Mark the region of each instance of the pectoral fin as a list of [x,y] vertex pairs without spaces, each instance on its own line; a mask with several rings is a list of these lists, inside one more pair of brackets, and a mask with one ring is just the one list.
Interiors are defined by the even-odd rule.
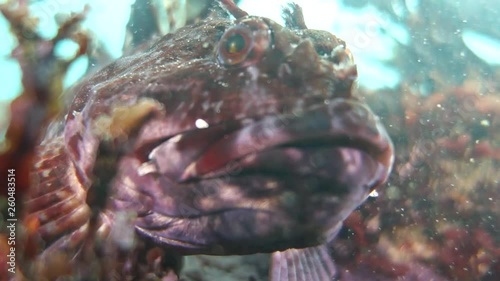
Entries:
[[272,261],[270,275],[270,281],[332,281],[337,280],[337,271],[332,259],[329,254],[326,245],[319,246],[301,249],[290,249],[280,252],[276,252],[272,254]]

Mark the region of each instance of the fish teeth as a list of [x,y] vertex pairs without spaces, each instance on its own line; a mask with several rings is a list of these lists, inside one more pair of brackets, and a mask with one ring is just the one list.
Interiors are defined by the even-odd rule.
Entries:
[[182,139],[183,135],[184,134],[179,134],[177,135],[176,135],[167,140],[167,142],[172,143],[177,143]]
[[142,164],[137,168],[138,175],[143,176],[148,174],[157,173],[157,168],[156,164],[150,161],[151,162],[146,162]]
[[194,162],[187,166],[184,172],[179,179],[179,181],[182,181],[186,180],[191,177],[197,175],[197,167],[196,162]]
[[[156,147],[150,152],[148,156],[148,160],[153,160],[156,153],[159,148],[159,147],[160,146]],[[145,162],[143,165],[146,164]]]
[[179,134],[172,137],[165,141],[165,143],[156,147],[153,149],[151,151],[148,156],[148,160],[153,160],[158,151],[158,149],[166,144],[170,144],[172,145],[177,143],[180,142],[184,135],[185,134]]

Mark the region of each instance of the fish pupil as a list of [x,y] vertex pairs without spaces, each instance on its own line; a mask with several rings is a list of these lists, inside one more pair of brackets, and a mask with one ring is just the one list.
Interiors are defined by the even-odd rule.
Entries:
[[233,54],[238,53],[245,49],[246,43],[246,41],[244,37],[240,34],[235,34],[231,36],[227,39],[226,45],[226,49],[228,53]]

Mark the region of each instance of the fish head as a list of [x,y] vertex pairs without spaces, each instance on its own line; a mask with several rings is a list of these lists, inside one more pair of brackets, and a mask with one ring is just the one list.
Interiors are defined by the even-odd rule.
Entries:
[[[91,172],[99,140],[90,128],[104,116],[112,115],[113,108],[134,108],[153,103],[154,113],[138,125],[134,136],[127,134],[132,148],[121,158],[113,184],[108,211],[112,213],[127,210],[137,211],[137,217],[133,224],[140,236],[187,254],[246,254],[312,246],[327,242],[349,214],[367,198],[370,192],[385,182],[391,170],[393,159],[393,145],[378,117],[351,93],[357,74],[356,66],[345,42],[327,32],[307,29],[303,23],[290,21],[284,26],[266,18],[244,15],[232,20],[223,18],[210,18],[165,36],[147,50],[118,60],[80,85],[67,119],[65,135],[72,158],[81,167],[83,176]],[[123,115],[133,113],[121,110]]]

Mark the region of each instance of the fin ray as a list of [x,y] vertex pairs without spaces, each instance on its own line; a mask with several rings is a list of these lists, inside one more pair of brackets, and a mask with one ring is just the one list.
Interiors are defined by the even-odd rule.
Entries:
[[332,259],[329,254],[325,244],[319,246],[301,249],[289,249],[285,251],[272,253],[272,263],[270,273],[270,281],[332,281],[336,279],[337,271]]

